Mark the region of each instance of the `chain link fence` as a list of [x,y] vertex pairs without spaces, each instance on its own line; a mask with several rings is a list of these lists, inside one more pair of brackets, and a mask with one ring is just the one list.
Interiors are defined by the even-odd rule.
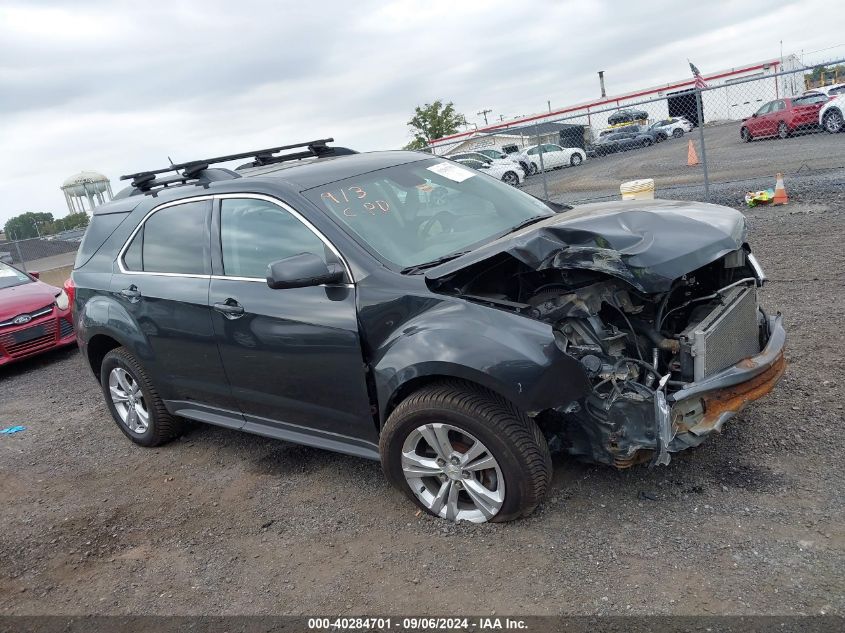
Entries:
[[42,280],[52,284],[60,286],[69,275],[81,240],[85,229],[79,229],[54,235],[36,238],[17,240],[0,240],[0,261],[9,264],[27,272],[38,272]]
[[[834,134],[845,126],[845,85],[827,82],[845,73],[815,73],[799,64],[786,70],[783,64],[774,63],[709,77],[707,87],[695,88],[693,80],[618,97],[605,97],[591,103],[464,132],[432,142],[428,151],[453,159],[517,185],[509,171],[517,172],[518,185],[533,195],[564,203],[619,199],[622,182],[652,178],[657,197],[703,200],[735,205],[743,202],[747,192],[774,188],[777,172],[789,180],[812,179],[819,187],[841,188],[845,182],[845,134]],[[826,63],[825,67],[844,68],[842,59]]]

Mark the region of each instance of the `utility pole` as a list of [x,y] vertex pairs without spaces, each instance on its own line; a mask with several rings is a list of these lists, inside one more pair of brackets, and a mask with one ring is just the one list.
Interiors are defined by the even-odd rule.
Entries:
[[37,221],[33,220],[33,224],[36,230],[37,235],[40,240],[40,236],[41,238],[40,232],[38,228],[38,224]]
[[478,112],[477,115],[482,116],[484,116],[483,117],[485,121],[485,125],[489,125],[488,124],[487,114],[492,112],[492,110],[490,109],[482,109],[484,110]]
[[550,100],[547,100],[547,104],[549,113],[551,113],[551,109]]
[[504,121],[504,115],[502,114],[499,115],[499,120],[502,121]]

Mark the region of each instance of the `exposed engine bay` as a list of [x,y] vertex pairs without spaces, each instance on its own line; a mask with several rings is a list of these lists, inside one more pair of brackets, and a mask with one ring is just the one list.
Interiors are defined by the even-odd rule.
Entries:
[[[549,439],[550,447],[593,461],[625,468],[638,463],[668,464],[670,453],[699,444],[710,431],[718,431],[724,416],[717,416],[717,404],[702,396],[682,397],[690,385],[699,383],[761,352],[770,337],[770,322],[757,303],[757,289],[765,278],[746,244],[672,281],[667,291],[648,293],[616,275],[595,269],[530,266],[505,252],[430,282],[438,291],[519,313],[552,325],[556,347],[579,360],[593,388],[585,398],[554,410],[531,413]],[[769,383],[753,388],[770,390]]]

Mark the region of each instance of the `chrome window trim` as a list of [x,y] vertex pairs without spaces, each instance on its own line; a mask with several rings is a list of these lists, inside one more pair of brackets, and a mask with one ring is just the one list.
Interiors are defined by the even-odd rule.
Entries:
[[126,240],[118,253],[117,262],[120,273],[130,275],[144,275],[189,278],[231,280],[266,283],[266,278],[242,277],[238,276],[138,271],[128,270],[124,265],[124,256],[134,238],[151,216],[160,210],[179,205],[198,201],[211,200],[238,199],[255,199],[265,201],[273,204],[288,212],[296,218],[327,246],[342,264],[351,283],[343,284],[332,284],[350,287],[354,287],[354,278],[351,268],[346,259],[328,238],[300,213],[286,203],[269,195],[250,193],[229,193],[225,194],[201,195],[164,203],[150,210],[141,220]]
[[117,260],[118,268],[122,274],[133,275],[145,275],[188,278],[210,279],[210,275],[204,274],[175,273],[142,271],[136,271],[128,270],[124,265],[124,256],[130,245],[139,231],[153,214],[163,209],[171,207],[194,202],[214,199],[214,195],[202,195],[194,197],[185,198],[174,201],[167,202],[153,208],[145,215],[132,232],[127,239],[118,254]]

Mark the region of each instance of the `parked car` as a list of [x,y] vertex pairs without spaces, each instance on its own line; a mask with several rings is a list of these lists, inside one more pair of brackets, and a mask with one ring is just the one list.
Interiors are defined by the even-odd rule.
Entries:
[[622,109],[610,115],[607,120],[608,124],[612,126],[621,124],[641,121],[643,122],[647,121],[649,116],[647,112],[641,110],[629,109]]
[[527,172],[522,166],[519,157],[510,156],[500,157],[491,157],[484,153],[475,150],[451,154],[445,157],[454,160],[474,160],[496,165],[504,168],[511,169],[515,168],[517,172],[521,171],[523,179]]
[[0,262],[0,366],[56,348],[72,344],[75,340],[68,297],[65,291],[42,282],[38,278],[38,273],[28,273],[4,262]]
[[491,159],[497,159],[510,160],[520,165],[526,175],[530,172],[530,163],[520,152],[512,153],[508,153],[498,149],[487,148],[485,149],[477,149],[476,152],[485,156]]
[[649,130],[643,126],[634,125],[620,128],[612,133],[601,136],[596,142],[587,148],[587,156],[596,157],[643,147],[647,147],[659,141],[656,133]]
[[667,119],[661,120],[654,123],[648,129],[656,134],[659,140],[664,140],[671,136],[675,138],[680,138],[686,133],[692,131],[693,127],[692,123],[683,117],[675,117]]
[[[532,512],[552,482],[551,449],[620,469],[643,463],[667,465],[672,454],[700,444],[745,405],[771,390],[783,374],[785,335],[780,314],[769,316],[758,308],[757,288],[765,278],[747,243],[745,217],[735,209],[708,204],[660,200],[597,203],[573,208],[541,200],[443,158],[400,150],[358,154],[322,140],[172,165],[130,175],[132,185],[96,209],[75,260],[74,318],[81,352],[100,384],[109,411],[123,434],[141,446],[157,446],[179,435],[185,418],[381,461],[386,478],[426,512],[452,521],[506,521]],[[433,207],[422,194],[437,186],[448,193]],[[214,165],[247,158],[235,173]]]
[[541,163],[540,156],[542,153],[542,166],[546,169],[555,169],[570,166],[574,167],[579,165],[585,160],[587,156],[585,151],[579,148],[565,148],[559,145],[549,143],[526,147],[521,155],[530,163],[529,174],[537,174],[541,169]]
[[845,129],[845,93],[841,93],[836,95],[822,105],[818,112],[818,124],[824,128],[828,133],[837,133]]
[[802,94],[805,96],[816,94],[822,94],[828,96],[834,96],[845,93],[845,83],[839,83],[807,90]]
[[489,163],[474,159],[461,159],[456,162],[472,169],[481,170],[489,175],[502,181],[509,185],[516,186],[522,183],[524,179],[524,173],[519,165],[515,163],[511,163],[507,165],[495,162],[489,162]]
[[777,136],[783,139],[797,131],[803,131],[817,127],[819,120],[820,110],[830,97],[824,95],[815,94],[796,97],[783,98],[770,101],[759,108],[751,117],[744,119],[741,124],[740,133],[742,139],[747,142],[755,138]]

